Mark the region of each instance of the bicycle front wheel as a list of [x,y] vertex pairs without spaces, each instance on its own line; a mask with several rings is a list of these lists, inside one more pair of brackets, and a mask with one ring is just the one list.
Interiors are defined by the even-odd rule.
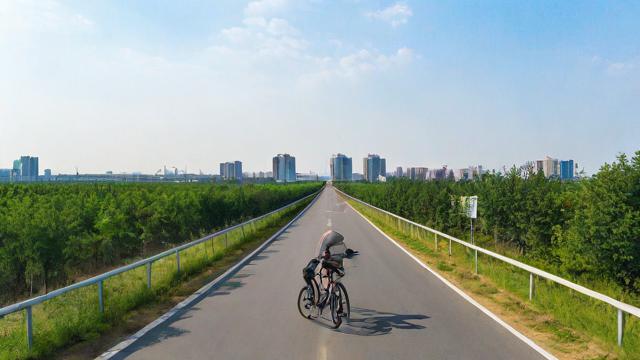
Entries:
[[348,295],[346,289],[343,284],[337,283],[331,296],[330,301],[332,321],[334,325],[334,328],[338,328],[342,323],[343,319],[349,321],[350,317],[350,305]]
[[338,291],[335,292],[331,294],[330,295],[330,308],[332,320],[333,324],[336,329],[340,326],[342,322],[342,318],[339,311],[339,306],[341,302],[340,295]]
[[337,289],[340,293],[340,302],[338,310],[341,317],[347,321],[348,322],[350,318],[350,303],[348,295],[346,288],[342,283],[338,283],[337,285]]

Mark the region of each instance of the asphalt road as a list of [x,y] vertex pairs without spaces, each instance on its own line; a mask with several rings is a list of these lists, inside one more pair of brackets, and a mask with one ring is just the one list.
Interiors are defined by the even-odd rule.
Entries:
[[[541,355],[464,299],[423,268],[378,232],[340,199],[330,186],[303,217],[227,281],[169,320],[158,326],[115,357],[121,359],[418,359],[543,359]],[[329,329],[329,321],[313,321],[301,318],[296,307],[298,291],[304,284],[300,271],[314,255],[319,237],[328,227],[344,234],[347,246],[359,251],[360,255],[345,261],[346,276],[343,280],[349,293],[352,309],[352,320],[337,330]]]

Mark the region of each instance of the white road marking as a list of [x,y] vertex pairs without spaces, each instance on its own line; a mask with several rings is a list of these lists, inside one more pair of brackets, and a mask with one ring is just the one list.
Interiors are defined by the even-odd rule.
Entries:
[[318,360],[326,360],[327,358],[327,349],[325,345],[323,344],[321,345],[320,345],[318,353]]
[[557,358],[542,348],[533,341],[512,327],[486,308],[432,269],[407,250],[395,240],[385,233],[362,214],[345,201],[352,210],[359,215],[375,229],[381,234],[414,260],[422,267],[427,270],[449,287],[470,303],[476,307],[511,333],[539,353],[548,360],[558,360]]
[[327,226],[330,228],[332,227],[332,222],[331,218],[328,218]]

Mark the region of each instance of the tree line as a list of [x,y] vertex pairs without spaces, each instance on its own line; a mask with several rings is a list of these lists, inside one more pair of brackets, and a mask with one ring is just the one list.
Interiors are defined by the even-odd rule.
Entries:
[[267,184],[263,185],[167,184],[10,184],[0,185],[0,302],[4,303],[41,291],[45,292],[81,276],[109,266],[120,264],[123,260],[151,254],[278,208],[319,189],[322,183],[299,183],[285,185]]
[[572,278],[602,281],[631,292],[640,293],[640,151],[630,158],[622,153],[612,164],[604,164],[594,176],[582,180],[564,182],[557,179],[548,179],[541,173],[523,173],[515,167],[505,174],[487,174],[474,181],[441,181],[419,182],[402,179],[393,180],[386,183],[337,183],[338,187],[353,196],[401,216],[466,239],[469,231],[469,220],[463,213],[460,196],[479,196],[476,230],[485,245],[495,243],[515,250],[518,255],[529,262]]

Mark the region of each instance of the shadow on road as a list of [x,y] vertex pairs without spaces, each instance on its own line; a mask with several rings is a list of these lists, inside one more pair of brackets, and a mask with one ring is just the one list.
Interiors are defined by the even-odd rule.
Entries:
[[429,319],[429,316],[418,314],[398,314],[378,311],[370,309],[358,308],[352,308],[350,321],[339,328],[337,332],[362,336],[376,336],[388,334],[394,329],[409,330],[416,330],[425,329],[425,326],[415,323],[416,320],[424,320]]
[[[191,332],[190,331],[169,325],[169,326],[162,325],[152,330],[153,337],[145,336],[111,358],[113,360],[118,360],[125,359],[129,356],[144,348],[161,342],[167,339],[182,336]],[[183,313],[178,319],[186,319],[192,317]]]

